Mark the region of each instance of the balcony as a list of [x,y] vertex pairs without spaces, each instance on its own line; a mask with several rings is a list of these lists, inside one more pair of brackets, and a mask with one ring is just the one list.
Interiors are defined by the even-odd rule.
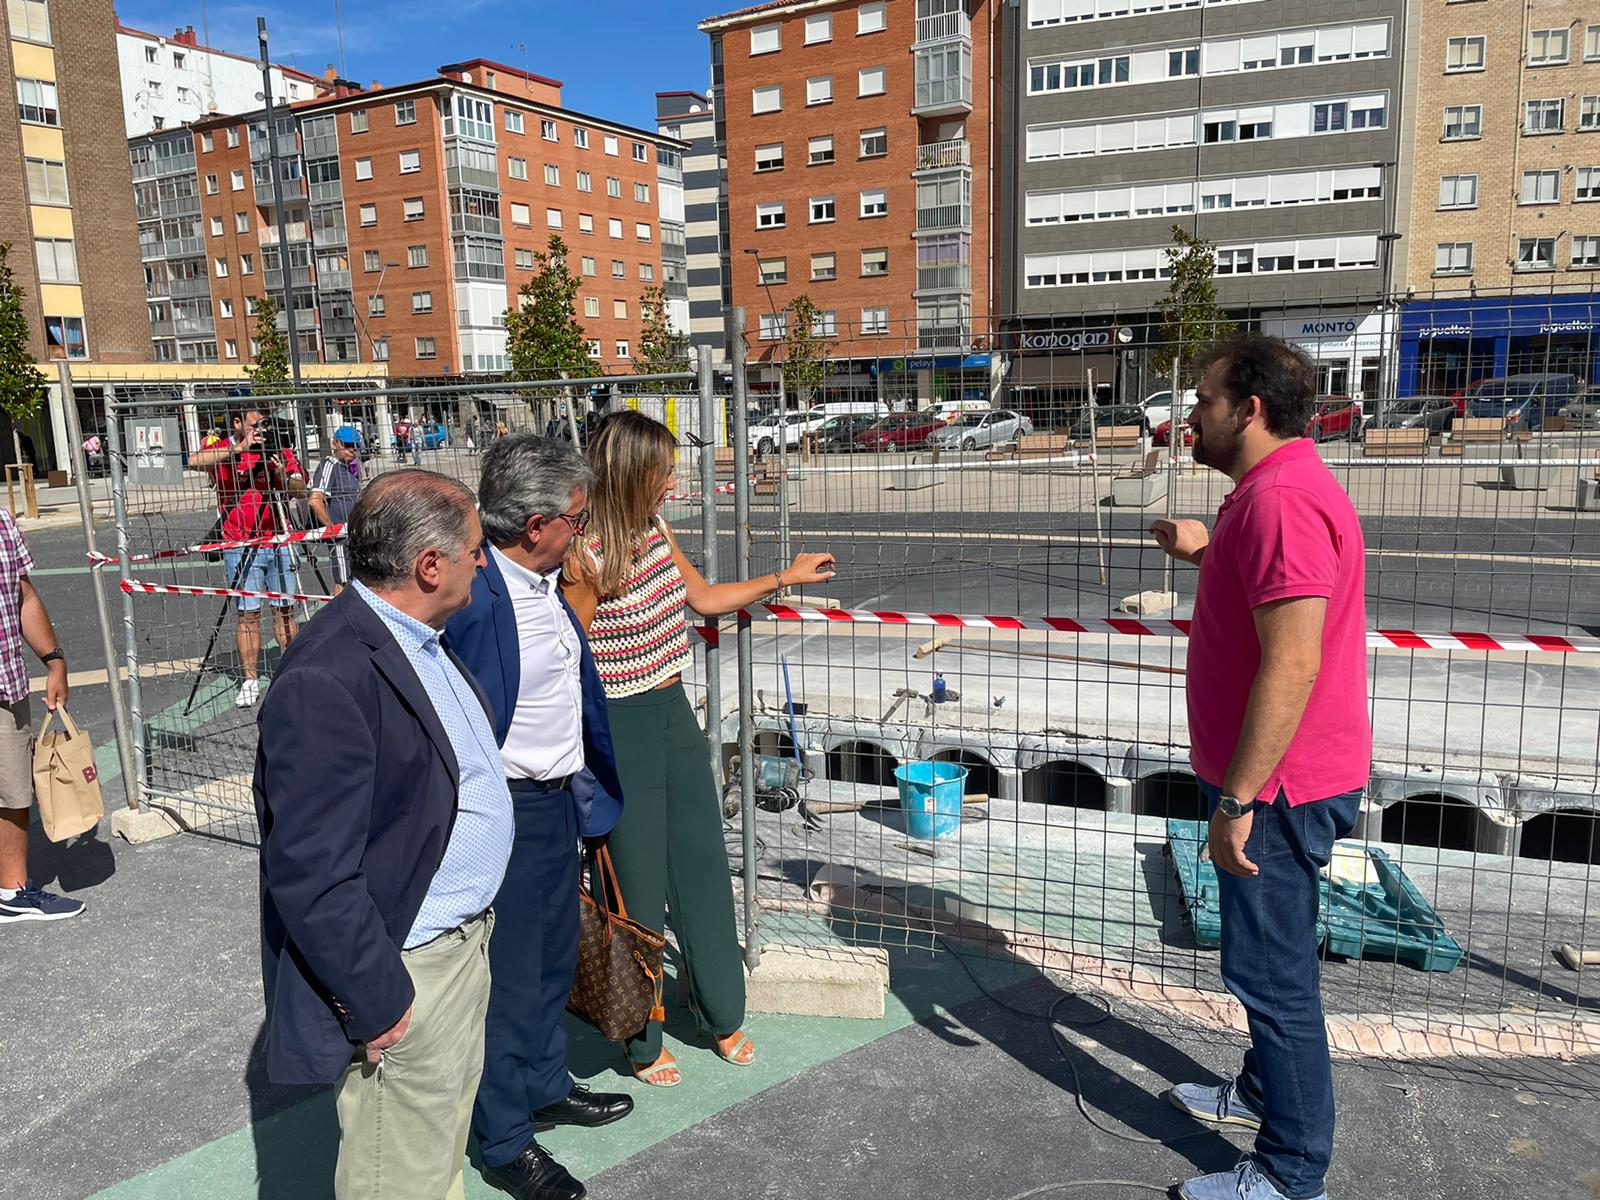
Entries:
[[921,45],[959,39],[971,42],[971,21],[964,12],[957,10],[934,15],[918,17],[916,27],[916,44]]
[[[279,242],[279,231],[275,222],[261,223],[258,229],[259,246],[266,247],[277,246]],[[307,222],[287,222],[285,230],[289,243],[305,242],[309,235]]]
[[957,138],[917,146],[915,172],[971,166],[970,144],[965,138]]
[[171,277],[167,285],[169,295],[173,300],[204,297],[210,298],[210,280],[203,274],[193,278]]
[[452,235],[474,234],[499,237],[502,233],[502,224],[500,218],[486,215],[452,213],[450,227]]
[[317,282],[319,290],[325,293],[330,292],[342,292],[349,293],[351,289],[351,272],[347,270],[331,270],[318,272]]
[[[282,290],[283,284],[282,273],[280,269],[274,268],[263,271],[264,286],[269,292],[276,293]],[[309,287],[311,283],[311,268],[307,266],[291,267],[291,276],[292,286],[298,288]]]
[[969,202],[953,201],[926,205],[919,203],[916,213],[916,233],[955,232],[971,232],[971,207]]
[[170,338],[174,336],[174,323],[171,319],[150,321],[152,338]]
[[961,321],[923,323],[919,322],[917,332],[917,343],[919,348],[930,350],[963,349],[971,343],[970,321]]
[[497,167],[492,169],[467,165],[448,165],[445,172],[447,187],[471,187],[499,192],[500,182]]
[[172,323],[177,337],[182,338],[205,337],[213,336],[215,332],[215,325],[212,317],[188,317],[175,319]]

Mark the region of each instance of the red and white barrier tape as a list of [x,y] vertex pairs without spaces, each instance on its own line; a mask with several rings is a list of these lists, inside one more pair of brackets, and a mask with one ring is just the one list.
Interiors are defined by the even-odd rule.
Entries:
[[[701,492],[693,492],[691,493],[677,493],[669,494],[664,498],[668,501],[684,501],[703,500],[707,493]],[[710,494],[716,495],[731,494],[735,489],[736,485],[732,483],[715,486]]]
[[[337,523],[315,529],[276,534],[260,538],[195,544],[190,546],[143,554],[128,556],[128,563],[141,563],[200,554],[221,552],[236,549],[273,547],[292,544],[338,539],[344,536],[345,524]],[[91,566],[116,565],[121,559],[96,552],[88,555]]]
[[121,591],[133,594],[171,594],[206,597],[256,598],[270,600],[321,602],[330,600],[331,596],[304,594],[181,585],[156,584],[142,581],[128,580],[121,583]]

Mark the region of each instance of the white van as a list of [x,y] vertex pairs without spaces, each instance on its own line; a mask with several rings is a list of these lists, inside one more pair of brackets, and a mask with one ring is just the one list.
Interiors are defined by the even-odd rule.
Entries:
[[1186,389],[1181,394],[1181,407],[1175,414],[1172,399],[1171,389],[1156,392],[1146,397],[1141,405],[1145,413],[1146,431],[1152,433],[1164,423],[1170,420],[1180,422],[1186,418],[1197,399],[1195,389]]

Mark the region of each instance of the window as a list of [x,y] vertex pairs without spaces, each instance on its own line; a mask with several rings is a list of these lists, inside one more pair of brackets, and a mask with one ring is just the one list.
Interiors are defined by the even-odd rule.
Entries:
[[831,103],[833,99],[833,81],[831,76],[812,77],[807,80],[807,106]]
[[581,272],[583,276],[590,277],[597,277],[597,261],[595,257],[591,256],[583,256],[581,260]]
[[836,256],[833,252],[811,254],[811,271],[810,278],[814,281],[824,281],[837,279]]
[[576,174],[576,189],[581,193],[588,193],[592,192],[592,178],[590,173],[586,171],[578,171]]
[[1574,202],[1595,201],[1600,200],[1600,167],[1582,167],[1577,169],[1574,196]]
[[520,270],[532,270],[535,264],[533,249],[521,247],[514,247],[514,266]]
[[613,319],[626,320],[628,316],[628,311],[627,300],[618,298],[613,300]]
[[407,252],[407,262],[408,268],[417,268],[426,267],[429,262],[428,246],[424,244],[408,245]]
[[412,293],[411,312],[416,313],[431,313],[433,309],[433,303],[431,291],[427,290],[419,290]]
[[1537,170],[1522,172],[1519,205],[1547,204],[1559,202],[1559,187],[1561,172],[1557,170]]
[[590,144],[589,139],[589,130],[579,127],[573,127],[573,143],[575,147],[582,149],[588,149]]
[[153,79],[146,81],[146,88],[151,96],[158,97],[162,94],[162,82]]
[[1600,60],[1600,25],[1588,25],[1585,30],[1584,53],[1585,61]]
[[420,172],[420,150],[404,150],[399,152],[398,158],[399,164],[399,172],[403,174]]
[[[70,202],[64,161],[35,158],[27,158],[25,162],[30,203],[64,206]],[[209,176],[210,181],[215,182],[215,176]]]
[[1444,111],[1443,140],[1468,140],[1482,138],[1482,105],[1477,105],[1447,106]]
[[214,152],[214,137],[212,133],[207,132],[201,134],[201,152],[206,153]]
[[787,283],[787,258],[775,258],[773,259],[758,259],[758,280],[761,285],[777,285]]
[[165,117],[157,115],[153,119],[153,128],[157,130],[165,129]]
[[625,360],[631,358],[630,345],[627,340],[617,340],[615,343],[615,351],[616,357],[620,360]]
[[1478,175],[1441,176],[1438,207],[1442,209],[1472,208],[1477,206]]
[[886,90],[886,69],[883,65],[859,69],[858,75],[858,97],[862,97],[885,94]]
[[368,109],[362,108],[353,110],[348,114],[351,134],[368,132],[369,126]]
[[1460,242],[1458,243],[1441,243],[1436,246],[1435,274],[1470,274],[1473,269],[1473,242]]
[[416,109],[414,100],[401,100],[394,103],[395,125],[399,126],[412,124],[416,122]]
[[408,222],[422,220],[424,216],[424,199],[420,197],[408,198],[403,200],[403,219]]
[[75,316],[48,316],[44,318],[48,357],[53,358],[83,359],[88,357],[83,319]]
[[612,198],[621,198],[621,180],[615,177],[607,177],[607,195]]
[[367,305],[369,318],[381,317],[386,315],[386,301],[384,295],[376,294],[368,297]]
[[587,349],[588,357],[598,360],[602,355],[601,343],[598,339],[589,339],[587,342]]
[[531,209],[528,204],[512,202],[510,206],[510,217],[512,225],[531,226]]
[[638,269],[640,281],[653,282],[655,277],[653,263],[641,261]]
[[613,278],[620,279],[626,278],[626,266],[624,260],[614,259],[611,262],[611,273]]
[[781,49],[781,26],[777,24],[752,27],[750,34],[750,47],[749,54],[753,56],[775,52]]
[[1555,238],[1519,238],[1515,270],[1520,271],[1545,271],[1554,269],[1555,261]]
[[230,186],[232,191],[236,192],[244,190],[244,171],[241,169],[236,169],[231,172],[230,181]]
[[513,109],[507,108],[504,115],[505,128],[509,132],[520,134],[524,132],[524,114]]
[[887,200],[887,193],[885,189],[871,189],[860,192],[860,216],[864,219],[886,216],[888,211]]
[[210,236],[214,237],[218,237],[222,236],[224,229],[222,218],[218,216],[211,216],[209,220]]
[[883,276],[888,274],[888,248],[871,248],[861,251],[861,275],[866,277]]
[[811,197],[809,207],[809,224],[833,222],[836,218],[836,205],[834,196]]
[[1600,267],[1600,236],[1573,236],[1571,243],[1571,267],[1578,269],[1590,269]]
[[205,178],[205,190],[207,195],[216,195],[219,191],[219,177],[215,174],[208,174]]
[[787,321],[787,312],[781,312],[777,314],[765,313],[759,315],[759,339],[766,341],[779,341],[785,336]]
[[227,278],[229,274],[229,267],[227,258],[219,256],[214,258],[214,273],[216,278]]
[[635,183],[634,188],[635,202],[648,204],[650,200],[650,192],[649,185],[645,183]]
[[560,173],[559,166],[555,164],[545,164],[544,169],[544,180],[546,185],[551,186],[560,186]]
[[888,317],[888,310],[885,306],[861,309],[861,333],[866,334],[887,334],[889,326]]
[[828,14],[807,16],[805,23],[805,31],[804,42],[808,45],[828,42],[832,40],[832,17]]
[[1582,96],[1579,129],[1585,131],[1600,129],[1600,95]]
[[1524,133],[1528,135],[1561,132],[1564,122],[1564,98],[1528,100],[1525,107]]
[[600,314],[600,303],[598,298],[593,296],[586,296],[584,299],[584,315],[587,317],[598,318]]
[[372,340],[373,357],[375,361],[383,362],[388,361],[390,356],[389,341],[388,337],[380,337]]
[[542,139],[551,142],[559,142],[559,134],[557,124],[554,120],[548,119],[541,119],[540,126]]
[[[247,318],[256,316],[259,303],[259,297],[253,296],[245,296],[245,314]],[[252,354],[255,353],[254,346],[252,346]]]
[[74,243],[71,239],[35,238],[38,278],[41,283],[77,283],[79,276]]
[[857,8],[857,36],[886,30],[886,9],[885,0],[871,0]]
[[835,312],[831,310],[817,312],[813,317],[811,327],[812,336],[826,337],[837,336],[837,317]]
[[1482,36],[1465,36],[1447,38],[1446,72],[1454,72],[1483,70],[1485,62],[1486,38]]
[[764,229],[783,228],[786,224],[786,217],[785,206],[783,202],[771,202],[756,204],[756,229]]
[[181,103],[187,103],[191,101],[191,93],[189,88],[180,85],[177,89],[177,100]]
[[357,158],[354,163],[354,176],[357,181],[369,180],[373,178],[372,160],[368,158]]
[[1195,76],[1199,75],[1199,61],[1200,51],[1198,47],[1168,51],[1167,78],[1177,78]]
[[610,218],[608,221],[608,235],[614,239],[620,239],[624,236],[623,223],[620,218]]
[[784,165],[784,150],[782,142],[777,144],[758,145],[755,149],[755,171],[760,172],[781,170]]
[[1528,66],[1535,66],[1565,64],[1569,57],[1569,29],[1559,29],[1537,30],[1530,32],[1528,52]]
[[592,235],[594,231],[594,219],[592,214],[586,213],[579,213],[578,224],[579,232],[585,234]]
[[55,126],[60,124],[57,90],[55,83],[36,79],[18,78],[16,82],[19,121]]
[[637,162],[648,162],[648,149],[645,143],[638,142],[631,143],[631,152],[633,160]]
[[234,305],[232,299],[224,297],[219,300],[219,316],[224,319],[232,319],[234,316]]
[[158,49],[154,46],[145,46],[144,51],[145,61],[150,64],[155,64],[158,60]]
[[226,143],[228,148],[238,148],[241,143],[241,128],[236,125],[226,129]]
[[366,272],[375,272],[381,270],[381,256],[379,251],[375,250],[366,250],[363,254],[363,267]]
[[247,211],[235,212],[235,229],[237,233],[248,233],[250,229],[250,217]]
[[414,339],[415,345],[415,357],[419,359],[432,359],[437,357],[436,340],[432,337],[418,337]]
[[360,204],[359,209],[359,224],[363,227],[369,227],[377,224],[377,204]]
[[250,254],[242,254],[240,260],[240,274],[246,276],[254,274],[254,269],[253,256]]
[[782,90],[781,85],[774,84],[756,87],[752,89],[752,113],[756,115],[781,111],[782,103]]
[[652,227],[649,223],[639,223],[635,222],[635,236],[637,241],[642,242],[651,242],[653,238]]
[[225,357],[229,359],[238,359],[238,345],[236,339],[226,339],[224,342]]
[[826,165],[835,162],[834,143],[833,136],[810,138],[808,145],[808,165]]

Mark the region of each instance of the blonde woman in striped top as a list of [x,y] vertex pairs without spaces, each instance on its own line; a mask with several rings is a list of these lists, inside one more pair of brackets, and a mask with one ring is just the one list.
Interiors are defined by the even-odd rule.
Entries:
[[[681,975],[699,1028],[712,1037],[716,1055],[737,1066],[750,1066],[756,1049],[740,1027],[744,1017],[745,986],[718,795],[705,738],[682,686],[682,673],[690,661],[685,606],[704,617],[725,616],[794,584],[831,579],[834,560],[830,554],[801,554],[783,571],[744,582],[708,584],[682,551],[659,510],[674,485],[675,438],[664,424],[636,412],[621,411],[603,422],[588,451],[596,479],[590,494],[590,536],[569,561],[564,589],[585,627],[605,691],[626,807],[608,842],[630,917],[661,930],[669,913],[679,950]],[[676,1060],[662,1045],[662,1027],[653,1021],[624,1047],[637,1078],[656,1086],[673,1086],[681,1080]]]

